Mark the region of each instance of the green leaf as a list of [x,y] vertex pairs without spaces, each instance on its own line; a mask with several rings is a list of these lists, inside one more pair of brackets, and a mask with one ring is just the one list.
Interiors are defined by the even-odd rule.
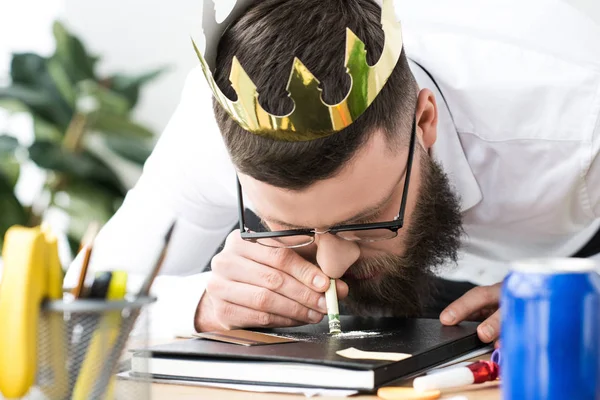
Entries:
[[90,55],[87,51],[84,45],[81,40],[71,34],[71,43],[70,43],[72,55],[76,63],[87,79],[97,79],[94,71],[97,58]]
[[141,87],[147,83],[155,79],[162,74],[167,71],[167,67],[156,69],[140,75],[133,76],[122,74],[117,74],[107,79],[106,83],[110,89],[121,94],[127,98],[132,106],[132,109],[137,104]]
[[52,97],[46,92],[38,90],[19,84],[13,84],[12,86],[0,88],[0,101],[4,102],[0,104],[1,107],[5,103],[10,107],[16,108],[17,110],[24,105],[25,111],[28,107],[38,109],[49,109],[52,105]]
[[[47,59],[32,53],[21,53],[17,54],[13,54],[11,65],[11,75],[13,82],[11,88],[4,88],[6,93],[0,97],[11,97],[10,92],[12,88],[18,88],[12,91],[18,90],[16,99],[22,101],[29,106],[34,114],[38,114],[47,120],[58,125],[63,129],[67,127],[73,114],[73,110],[63,98],[48,70]],[[41,99],[35,99],[34,95],[45,97],[41,104],[34,103]],[[29,92],[23,95],[22,91]],[[28,99],[32,104],[27,103]]]
[[16,184],[20,173],[20,166],[15,156],[15,152],[19,147],[19,143],[16,138],[6,135],[0,135],[0,174],[3,173],[8,183],[13,189]]
[[0,173],[0,247],[2,244],[6,232],[12,225],[25,225],[27,222],[27,214],[13,192],[13,188],[8,180],[1,171]]
[[143,165],[152,152],[151,145],[145,141],[135,138],[131,138],[120,136],[108,136],[103,138],[107,146],[118,155],[126,159],[139,165]]
[[139,75],[133,76],[122,74],[117,74],[112,78],[113,84],[119,83],[117,86],[140,86],[145,84],[155,79],[162,74],[168,71],[169,67],[161,67],[149,71]]
[[0,157],[0,174],[4,174],[6,178],[9,185],[14,189],[15,185],[16,185],[20,175],[20,165],[14,155],[9,155]]
[[100,159],[89,152],[73,153],[62,148],[59,144],[48,141],[36,141],[33,145],[29,147],[29,153],[30,157],[39,167],[57,172],[62,173],[71,178],[93,182],[104,186],[109,190],[120,195],[124,195],[126,191],[118,177],[110,167]]
[[109,134],[120,136],[143,138],[149,139],[154,137],[154,133],[147,128],[137,123],[132,121],[126,117],[113,114],[103,113],[98,113],[90,123],[90,129],[95,130]]
[[96,64],[101,60],[101,57],[97,55],[92,55],[88,54],[88,58],[90,63],[91,63],[92,67],[92,69],[95,69]]
[[10,70],[12,82],[30,86],[38,86],[47,72],[46,62],[46,58],[34,53],[16,53],[12,55],[11,66],[11,70]]
[[[0,108],[4,109],[10,113],[30,112],[29,107],[21,101],[11,98],[2,98],[0,95]],[[1,93],[3,88],[0,88]]]
[[[58,192],[55,196],[55,200],[54,205],[63,210],[70,216],[68,231],[68,235],[74,238],[79,242],[83,236],[87,228],[91,222],[96,221],[102,224],[106,223],[116,211],[118,206],[122,200],[122,196],[116,196],[112,193],[105,190],[102,187],[90,182],[77,180],[72,182],[63,190]],[[59,198],[67,201],[57,201]]]
[[71,118],[71,111],[60,106],[49,93],[41,90],[37,90],[18,84],[14,84],[9,87],[0,88],[0,107],[6,106],[11,111],[28,111],[36,118],[43,119],[57,125],[57,129],[66,129]]
[[62,23],[56,21],[53,26],[53,31],[56,43],[56,49],[55,56],[60,62],[71,78],[73,83],[88,79],[96,79],[94,70],[97,59],[89,55],[81,41],[73,35],[69,33]]
[[53,58],[48,61],[48,71],[53,80],[56,87],[64,99],[70,107],[74,107],[75,103],[75,92],[74,87],[66,71],[60,63],[56,58]]
[[131,108],[131,105],[128,99],[118,93],[109,90],[101,86],[96,82],[89,80],[82,82],[78,85],[78,97],[81,98],[87,96],[93,96],[98,102],[100,110],[107,113],[120,115],[124,116],[128,115]]
[[34,133],[37,140],[49,141],[57,143],[61,142],[63,138],[64,134],[60,131],[58,127],[46,121],[41,118],[34,117]]

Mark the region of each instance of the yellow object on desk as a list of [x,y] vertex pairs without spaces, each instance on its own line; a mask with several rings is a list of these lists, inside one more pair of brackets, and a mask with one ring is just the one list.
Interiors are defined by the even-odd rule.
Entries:
[[[112,349],[119,334],[121,323],[121,311],[109,311],[102,319],[95,331],[74,389],[72,400],[86,400],[91,398],[91,391],[99,376],[107,349]],[[125,298],[127,285],[127,273],[122,271],[113,271],[107,294],[106,299],[110,301],[121,300]],[[104,398],[113,399],[114,383],[112,379],[106,391]]]
[[383,387],[378,390],[377,395],[380,398],[386,400],[433,400],[437,399],[441,396],[441,392],[438,390],[419,392],[412,388],[406,387]]
[[[57,254],[55,243],[39,228],[30,228],[15,226],[9,229],[5,236],[3,251],[3,273],[0,285],[0,353],[0,393],[7,399],[23,397],[34,384],[37,370],[37,337],[41,303],[46,298],[62,296],[62,268],[59,274],[60,262],[56,260]],[[61,360],[57,358],[52,361],[55,367]],[[60,377],[60,368],[56,371]],[[63,337],[56,331],[58,337]],[[55,327],[56,323],[49,322]]]

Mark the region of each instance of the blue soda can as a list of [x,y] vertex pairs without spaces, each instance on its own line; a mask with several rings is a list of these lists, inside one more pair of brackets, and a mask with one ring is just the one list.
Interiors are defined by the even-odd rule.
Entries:
[[513,263],[511,271],[504,281],[501,297],[501,337],[502,365],[500,369],[502,398],[506,400],[600,400],[600,276],[597,271],[599,265],[588,259],[563,258],[559,259],[533,259]]

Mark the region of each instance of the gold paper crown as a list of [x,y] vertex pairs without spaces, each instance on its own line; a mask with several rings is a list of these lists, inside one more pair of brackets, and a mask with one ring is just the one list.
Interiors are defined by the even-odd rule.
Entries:
[[386,83],[399,60],[403,45],[401,27],[396,17],[392,0],[383,0],[382,13],[382,27],[385,34],[385,43],[380,60],[373,67],[367,64],[365,44],[347,27],[345,66],[351,78],[351,88],[345,99],[338,104],[328,105],[321,98],[320,83],[299,59],[295,57],[287,89],[295,105],[293,110],[290,114],[282,116],[273,115],[264,110],[260,104],[257,88],[241,65],[237,57],[233,58],[230,81],[238,97],[237,101],[233,101],[226,97],[217,85],[213,77],[216,61],[216,48],[224,30],[255,0],[238,0],[232,11],[222,23],[217,23],[214,5],[210,7],[211,0],[204,0],[203,21],[203,29],[206,41],[206,48],[204,56],[193,41],[193,45],[200,61],[203,72],[217,100],[235,122],[249,132],[272,139],[287,141],[306,141],[328,136],[345,128],[358,119],[373,102]]

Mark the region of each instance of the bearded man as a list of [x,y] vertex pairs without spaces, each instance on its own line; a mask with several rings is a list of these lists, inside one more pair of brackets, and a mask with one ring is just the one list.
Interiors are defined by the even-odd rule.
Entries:
[[[168,224],[175,217],[178,222],[163,274],[186,275],[166,301],[168,311],[197,331],[257,327],[278,327],[320,322],[326,312],[325,293],[333,277],[345,312],[356,315],[420,316],[440,318],[443,324],[456,324],[466,319],[482,319],[477,334],[488,343],[499,337],[499,288],[512,260],[531,257],[591,256],[600,252],[600,138],[597,125],[600,107],[600,53],[595,47],[600,35],[596,26],[565,4],[538,1],[506,3],[465,1],[446,3],[395,1],[397,15],[402,22],[403,37],[383,32],[381,2],[369,0],[263,0],[250,3],[217,38],[213,64],[190,73],[180,104],[125,203],[99,235],[91,266],[124,265],[143,273]],[[348,28],[366,45],[368,65],[376,65],[388,46],[402,44],[399,53],[375,98],[340,129],[310,129],[322,105],[350,104],[348,94],[361,89],[356,70],[345,65]],[[300,74],[304,66],[318,81],[322,99],[289,84],[292,67]],[[240,76],[241,67],[256,87],[231,84],[230,79]],[[257,98],[259,103],[238,112],[233,101]],[[254,128],[246,115],[255,113],[263,125]],[[285,123],[269,125],[259,113]],[[210,259],[211,272],[200,273]],[[228,232],[224,247],[212,258]],[[285,119],[294,112],[301,119]],[[289,129],[295,122],[303,129]]]

